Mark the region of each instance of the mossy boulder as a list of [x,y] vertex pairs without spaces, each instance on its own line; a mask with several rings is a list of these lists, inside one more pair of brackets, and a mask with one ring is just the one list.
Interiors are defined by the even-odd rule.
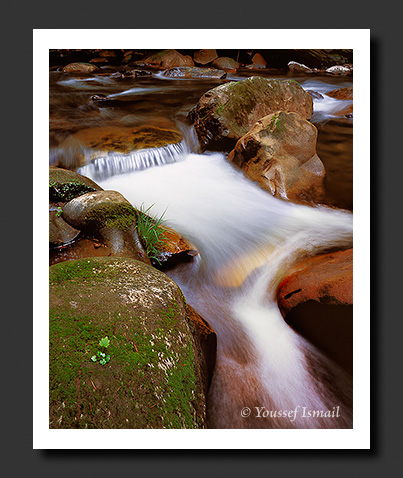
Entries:
[[131,226],[136,223],[136,209],[125,199],[123,195],[116,191],[105,190],[86,193],[68,202],[63,209],[63,218],[74,227],[89,232],[95,232],[105,227],[113,227],[119,229],[126,230]]
[[254,76],[241,81],[225,83],[208,91],[200,98],[198,104],[188,113],[188,119],[194,127],[202,150],[208,149],[229,150],[234,146],[237,140],[247,133],[258,120],[276,111],[295,112],[305,119],[310,119],[313,113],[313,99],[295,80],[278,80]]
[[53,202],[66,202],[72,199],[88,192],[99,191],[103,190],[100,186],[90,179],[78,173],[66,169],[50,166],[49,169],[49,199]]
[[280,111],[264,117],[255,124],[252,129],[237,142],[234,149],[228,154],[228,159],[245,172],[248,177],[257,182],[274,196],[283,199],[299,203],[317,203],[323,200],[325,171],[324,165],[316,153],[317,137],[318,133],[316,127],[296,113],[286,113]]
[[59,211],[51,210],[49,213],[49,245],[55,247],[64,245],[70,243],[76,239],[79,235],[80,231],[72,227],[60,216]]
[[[50,343],[50,428],[99,428],[103,429],[156,428],[206,428],[206,408],[205,385],[207,374],[200,345],[189,320],[186,302],[178,285],[160,271],[133,259],[100,257],[60,263],[50,267],[50,323],[49,327]],[[99,340],[107,336],[111,343],[106,351],[111,360],[104,365],[91,360],[100,349]]]

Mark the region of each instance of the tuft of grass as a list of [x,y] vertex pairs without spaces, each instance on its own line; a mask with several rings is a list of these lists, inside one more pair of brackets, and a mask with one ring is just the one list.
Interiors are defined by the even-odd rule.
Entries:
[[149,258],[161,264],[158,258],[159,250],[162,245],[167,245],[165,242],[167,238],[163,230],[159,226],[163,224],[163,220],[166,210],[164,212],[159,218],[154,218],[148,214],[150,210],[154,205],[154,203],[145,210],[143,203],[137,213],[137,222],[136,227],[140,238],[146,250],[146,252]]

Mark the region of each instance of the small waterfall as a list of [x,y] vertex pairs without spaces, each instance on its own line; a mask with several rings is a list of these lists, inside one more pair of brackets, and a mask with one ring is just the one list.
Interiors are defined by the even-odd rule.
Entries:
[[182,141],[181,143],[170,144],[162,147],[146,149],[136,150],[128,154],[110,153],[102,157],[91,160],[91,162],[79,168],[77,172],[96,181],[103,180],[115,175],[123,174],[135,171],[139,171],[156,166],[161,166],[167,164],[176,162],[181,160],[185,154],[189,152],[186,142]]

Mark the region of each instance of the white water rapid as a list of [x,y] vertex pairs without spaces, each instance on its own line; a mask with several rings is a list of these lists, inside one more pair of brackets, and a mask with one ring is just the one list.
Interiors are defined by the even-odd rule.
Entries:
[[[82,173],[94,179],[105,189],[120,191],[136,208],[152,206],[151,213],[158,217],[165,211],[166,223],[188,238],[200,252],[193,263],[181,265],[168,273],[182,289],[188,301],[216,330],[218,343],[216,368],[208,399],[208,422],[210,428],[352,428],[352,379],[290,328],[282,317],[276,303],[276,289],[288,266],[296,260],[335,247],[352,247],[353,218],[351,213],[322,207],[311,207],[293,204],[273,197],[247,178],[227,162],[223,154],[191,154],[185,151],[173,163],[118,175],[101,180],[88,170]],[[328,410],[334,415],[329,417],[316,416]]]

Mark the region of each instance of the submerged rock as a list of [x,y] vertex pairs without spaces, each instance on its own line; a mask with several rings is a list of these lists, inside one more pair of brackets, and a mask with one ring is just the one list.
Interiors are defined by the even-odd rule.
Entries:
[[307,259],[295,265],[288,272],[278,287],[277,298],[279,307],[287,323],[324,352],[350,373],[352,373],[353,307],[353,249],[321,255]]
[[[199,340],[190,321],[184,297],[177,284],[160,271],[133,259],[100,257],[59,263],[49,268],[50,343],[49,348],[50,382],[49,392],[50,410],[50,428],[132,429],[137,428],[206,428],[206,400],[205,385],[208,374]],[[104,349],[111,359],[103,365],[91,358]],[[106,336],[111,341],[107,349],[100,348],[99,341]]]
[[188,67],[175,67],[164,71],[163,75],[167,77],[174,78],[211,78],[222,79],[228,75],[225,71],[212,68]]
[[295,80],[277,80],[254,76],[239,82],[232,82],[221,85],[206,92],[200,99],[198,103],[188,114],[188,118],[195,128],[202,150],[209,149],[218,149],[225,150],[233,147],[237,140],[247,133],[259,119],[276,111],[295,112],[307,120],[313,115],[313,99]]
[[[93,157],[98,157],[113,152],[126,154],[138,149],[154,148],[179,143],[183,139],[181,133],[177,130],[149,125],[125,127],[110,126],[89,128],[82,129],[73,136],[74,140],[84,148],[91,149]],[[66,141],[72,141],[69,137]],[[63,148],[64,144],[59,145]]]
[[300,203],[317,203],[323,199],[325,170],[323,164],[316,153],[317,133],[316,127],[311,123],[295,113],[286,113],[281,111],[264,117],[256,123],[248,133],[238,140],[233,151],[229,152],[228,159],[244,171],[248,177],[257,182],[274,196],[280,198]]

